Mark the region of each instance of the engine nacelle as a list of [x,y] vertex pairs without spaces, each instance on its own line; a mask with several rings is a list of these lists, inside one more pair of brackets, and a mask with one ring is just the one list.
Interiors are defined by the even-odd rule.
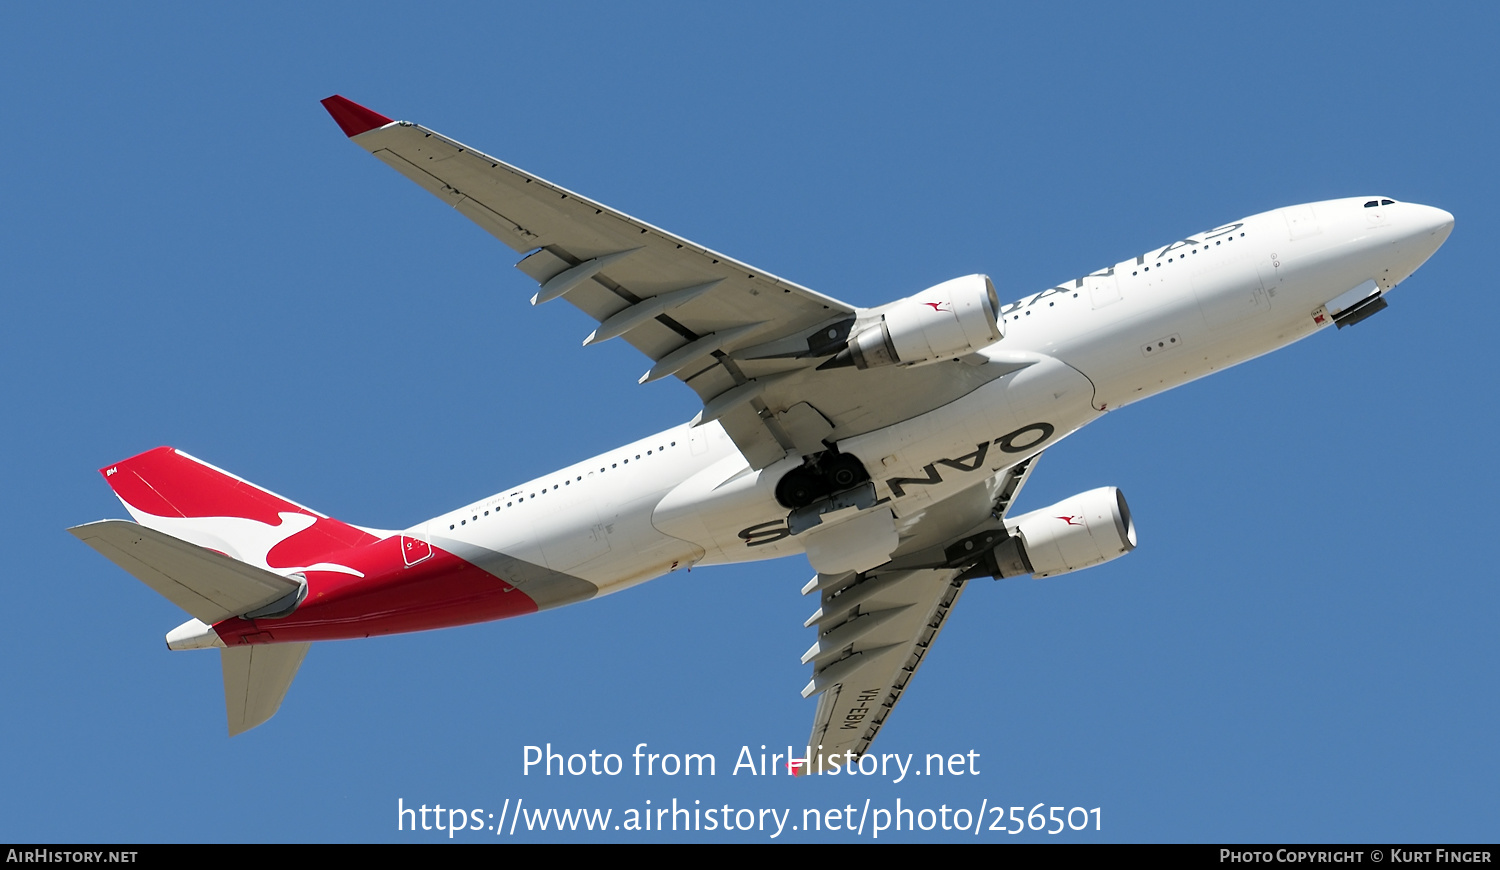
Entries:
[[976,274],[947,281],[891,305],[884,312],[879,322],[867,326],[848,340],[848,347],[840,356],[848,355],[859,369],[890,365],[918,365],[942,361],[974,352],[1004,338],[997,316],[1000,307],[994,286],[988,276]]
[[1053,576],[1093,566],[1119,557],[1135,548],[1137,541],[1131,514],[1122,493],[1116,487],[1103,487],[1075,495],[1046,508],[1025,514],[1008,523],[1011,536],[970,572],[970,576],[1014,577],[1029,574],[1039,578]]

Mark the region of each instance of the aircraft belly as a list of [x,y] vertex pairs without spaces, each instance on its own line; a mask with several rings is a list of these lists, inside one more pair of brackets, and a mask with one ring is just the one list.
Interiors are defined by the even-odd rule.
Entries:
[[1097,416],[1092,406],[1094,388],[1087,377],[1059,359],[1038,355],[1034,363],[989,383],[959,400],[907,421],[840,442],[840,450],[860,457],[876,482],[877,496],[892,498],[898,517],[973,485],[976,474],[992,474],[1034,454]]
[[545,565],[525,558],[512,551],[502,551],[459,540],[439,537],[433,542],[442,550],[450,553],[524,593],[535,602],[538,610],[544,610],[592,598],[601,593],[598,585],[573,575],[552,569]]
[[575,570],[599,585],[601,595],[618,591],[676,570],[690,568],[704,559],[705,548],[696,543],[664,533],[652,524],[652,513],[663,494],[658,492],[621,505],[604,524],[611,544],[609,553],[596,557]]
[[801,464],[801,458],[785,459],[758,471],[751,469],[743,457],[736,454],[724,458],[679,484],[656,504],[651,516],[651,524],[663,534],[695,542],[705,551],[705,558],[711,563],[764,559],[801,551],[801,544],[781,536],[757,545],[749,542],[763,539],[744,537],[742,533],[767,521],[783,519],[788,511],[775,500],[774,486],[781,476]]
[[597,499],[581,487],[574,490],[560,490],[538,505],[537,515],[532,518],[533,537],[547,567],[557,571],[565,571],[609,552],[612,546],[604,522],[600,520]]
[[[1059,360],[1036,354],[1029,364],[942,407],[894,425],[838,442],[839,451],[858,457],[870,473],[881,501],[877,510],[893,513],[898,520],[922,511],[934,503],[968,490],[1056,442],[1098,416],[1091,404],[1094,389],[1086,377]],[[710,563],[759,560],[803,552],[811,536],[826,535],[831,528],[862,517],[872,509],[831,514],[804,535],[793,535],[788,523],[789,510],[775,500],[774,489],[781,477],[802,463],[794,456],[755,472],[738,456],[725,459],[683,482],[660,500],[651,521],[661,533],[701,544]]]

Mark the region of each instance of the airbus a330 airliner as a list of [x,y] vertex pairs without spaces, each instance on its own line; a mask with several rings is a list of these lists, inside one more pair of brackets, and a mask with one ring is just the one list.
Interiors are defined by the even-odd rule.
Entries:
[[1454,217],[1438,208],[1367,196],[1295,205],[1221,224],[1003,305],[986,275],[962,276],[876,308],[854,307],[712,251],[538,178],[414,123],[396,121],[335,95],[322,104],[350,139],[523,255],[517,267],[540,284],[534,305],[562,298],[598,321],[585,345],[622,337],[652,360],[640,382],[675,376],[698,393],[703,407],[692,421],[399,531],[342,523],[166,446],[101,469],[132,518],[80,525],[70,531],[194,617],[166,635],[170,649],[220,649],[230,734],[253,728],[274,715],[311,643],[477,623],[585,601],[687,567],[805,554],[817,573],[802,591],[815,597],[806,697],[818,696],[810,745],[813,769],[864,753],[887,720],[971,578],[1059,575],[1114,559],[1136,547],[1136,531],[1123,495],[1106,486],[1018,516],[1009,511],[1042,452],[1110,410],[1263,354],[1327,328],[1352,325],[1386,307],[1385,294],[1424,263],[1450,235]]

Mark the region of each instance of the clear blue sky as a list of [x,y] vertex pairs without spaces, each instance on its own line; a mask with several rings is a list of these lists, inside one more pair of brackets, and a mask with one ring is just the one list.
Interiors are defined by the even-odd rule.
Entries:
[[[625,5],[621,4],[136,6],[11,4],[0,11],[0,192],[0,306],[8,626],[0,638],[0,841],[423,841],[441,834],[396,832],[396,801],[458,808],[659,806],[804,807],[1100,806],[1103,830],[1055,840],[1496,841],[1497,835],[1495,480],[1495,276],[1497,13],[1490,4],[1012,5]],[[1022,508],[1105,484],[1124,488],[1142,540],[1128,559],[1051,581],[975,582],[875,747],[883,753],[977,752],[979,776],[800,780],[729,775],[740,746],[798,744],[809,732],[805,559],[673,575],[599,602],[467,629],[314,646],[278,717],[243,737],[227,739],[217,656],[166,651],[161,636],[186,616],[62,530],[123,512],[94,469],[167,443],[352,523],[398,528],[692,416],[697,400],[677,382],[635,385],[647,361],[623,343],[580,348],[592,324],[564,304],[532,309],[512,252],[347,141],[317,103],[333,92],[440,131],[624,211],[835,297],[870,306],[979,270],[1010,300],[1201,229],[1291,203],[1375,193],[1444,207],[1458,218],[1451,241],[1371,319],[1112,414],[1044,456]],[[713,752],[721,765],[715,778],[521,776],[523,746],[548,742],[567,752]],[[761,840],[766,833],[610,834],[611,839]],[[827,832],[780,837],[813,843],[870,837]]]

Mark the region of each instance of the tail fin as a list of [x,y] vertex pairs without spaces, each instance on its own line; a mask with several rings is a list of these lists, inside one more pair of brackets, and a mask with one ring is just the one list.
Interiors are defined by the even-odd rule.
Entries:
[[105,479],[137,523],[266,570],[283,574],[311,568],[337,571],[350,569],[318,562],[332,553],[378,540],[377,536],[307,508],[170,447],[159,447],[100,470]]

